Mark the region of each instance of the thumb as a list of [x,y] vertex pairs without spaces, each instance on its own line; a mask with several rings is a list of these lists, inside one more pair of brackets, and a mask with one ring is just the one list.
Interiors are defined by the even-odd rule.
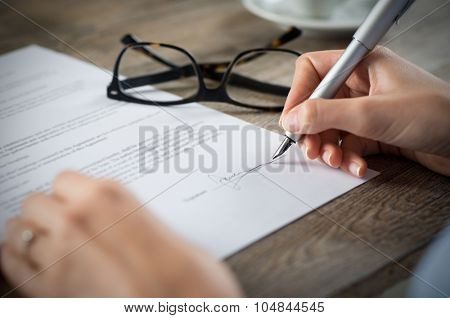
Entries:
[[[314,99],[308,100],[295,107],[288,113],[282,117],[281,122],[284,129],[290,132],[298,134],[315,134],[330,129],[337,129],[346,131],[362,137],[373,138],[376,136],[368,136],[373,132],[380,129],[379,123],[371,116],[375,114],[370,110],[379,107],[370,107],[375,102],[372,97],[365,97],[334,99]],[[383,127],[387,123],[382,123]]]

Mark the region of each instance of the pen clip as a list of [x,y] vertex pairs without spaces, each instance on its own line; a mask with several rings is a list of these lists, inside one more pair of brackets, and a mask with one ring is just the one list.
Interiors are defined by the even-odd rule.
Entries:
[[403,16],[403,15],[415,1],[416,0],[409,0],[402,9],[399,13],[395,18],[394,20],[397,25],[398,25],[398,22],[401,16]]

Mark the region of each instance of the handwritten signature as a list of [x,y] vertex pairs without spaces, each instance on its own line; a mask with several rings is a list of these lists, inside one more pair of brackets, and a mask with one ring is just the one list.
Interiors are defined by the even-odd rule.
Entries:
[[209,178],[213,181],[218,184],[220,184],[220,187],[225,186],[235,190],[241,190],[241,188],[239,184],[246,176],[250,174],[258,171],[263,166],[271,164],[274,160],[270,160],[270,161],[265,163],[259,164],[251,169],[235,172],[227,176],[208,175]]

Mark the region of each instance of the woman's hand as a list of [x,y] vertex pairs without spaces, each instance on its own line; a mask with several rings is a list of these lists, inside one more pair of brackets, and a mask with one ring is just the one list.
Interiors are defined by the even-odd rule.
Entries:
[[362,177],[368,168],[363,156],[379,153],[399,154],[416,161],[432,170],[450,176],[450,85],[408,62],[383,47],[376,47],[357,67],[340,90],[335,99],[326,100],[322,99],[306,100],[342,53],[342,51],[326,51],[304,54],[298,59],[293,84],[279,122],[286,130],[305,135],[301,143],[307,157],[313,159],[320,157],[329,166],[342,169],[356,176]]
[[[1,251],[1,263],[3,271],[14,287],[18,286],[23,293],[30,296],[47,297],[190,297],[215,297],[240,296],[240,290],[232,275],[224,265],[199,249],[185,242],[154,217],[123,188],[112,181],[96,180],[71,172],[66,172],[57,177],[53,185],[53,191],[49,196],[41,193],[32,195],[25,200],[20,216],[9,221],[6,230],[6,238]],[[23,244],[30,240],[30,233],[34,233],[30,244]]]

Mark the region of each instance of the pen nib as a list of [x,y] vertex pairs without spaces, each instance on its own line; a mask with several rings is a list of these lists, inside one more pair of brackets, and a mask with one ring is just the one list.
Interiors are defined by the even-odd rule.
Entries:
[[276,160],[278,158],[283,154],[281,153],[275,153],[273,157],[272,156],[272,160]]
[[274,154],[272,160],[274,160],[278,158],[284,154],[289,148],[293,142],[291,139],[286,137],[279,147],[278,148]]

